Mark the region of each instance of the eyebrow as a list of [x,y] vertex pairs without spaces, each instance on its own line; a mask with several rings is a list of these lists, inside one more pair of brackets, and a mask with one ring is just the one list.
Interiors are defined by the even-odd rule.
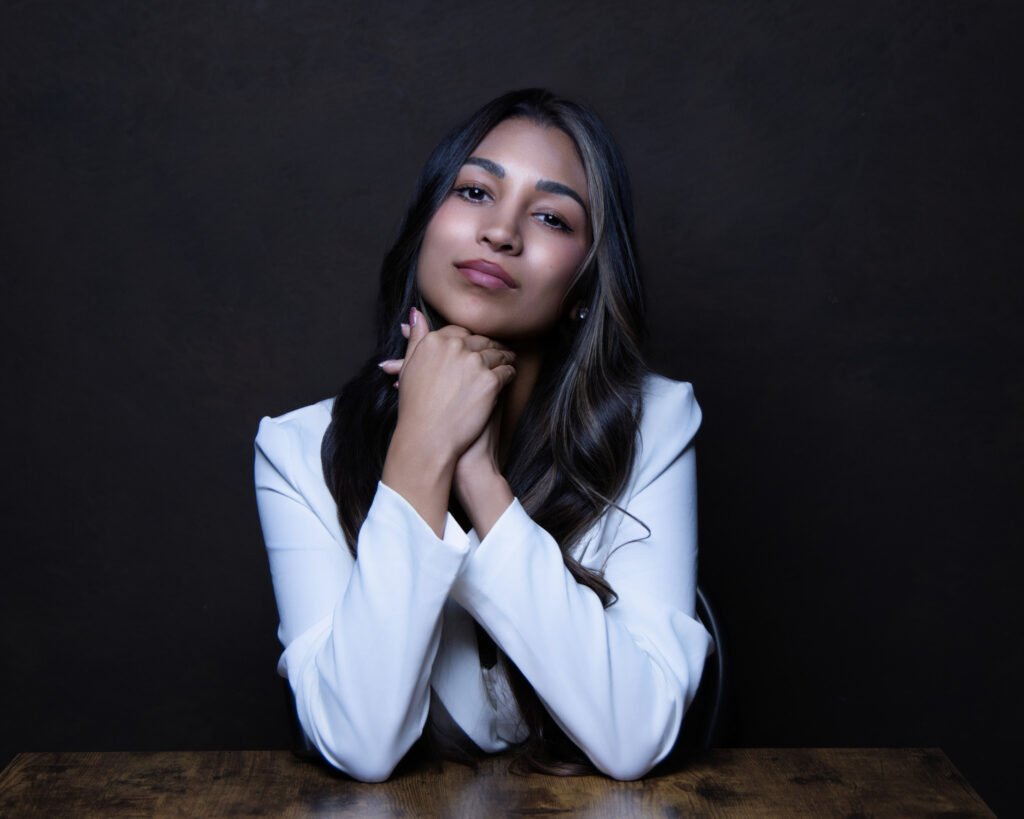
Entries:
[[[573,199],[587,212],[587,207],[579,193],[567,185],[554,181],[541,179],[537,182],[535,188],[540,191],[568,196]],[[466,160],[464,164],[478,166],[499,179],[503,179],[506,174],[504,167],[493,161],[482,157],[472,156]]]

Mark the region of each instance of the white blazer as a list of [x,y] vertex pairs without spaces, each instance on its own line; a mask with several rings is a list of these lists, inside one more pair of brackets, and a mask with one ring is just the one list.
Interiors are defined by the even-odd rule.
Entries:
[[333,398],[261,422],[256,440],[255,480],[258,505],[280,619],[279,637],[284,648],[277,670],[290,681],[304,733],[332,765],[365,782],[385,780],[425,728],[432,687],[456,722],[483,751],[498,752],[526,737],[500,663],[490,670],[480,667],[474,619],[526,676],[557,723],[601,771],[617,779],[638,779],[670,752],[698,686],[712,639],[695,617],[697,542],[694,436],[702,417],[690,384],[650,374],[645,382],[639,446],[629,481],[615,507],[604,514],[573,552],[584,566],[602,570],[619,599],[607,610],[593,591],[576,583],[564,566],[558,544],[514,499],[484,539],[463,530],[450,514],[440,539],[403,497],[381,482],[357,539],[358,560],[351,558],[321,466],[321,441],[330,421]]

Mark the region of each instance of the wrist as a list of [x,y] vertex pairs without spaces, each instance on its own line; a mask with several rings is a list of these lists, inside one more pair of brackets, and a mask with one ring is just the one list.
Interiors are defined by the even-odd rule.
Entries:
[[446,447],[443,442],[434,437],[418,434],[399,423],[390,441],[385,462],[393,462],[409,469],[423,472],[425,479],[435,479],[445,474],[452,478],[458,459],[457,453]]
[[418,441],[399,435],[397,428],[387,453],[380,481],[405,498],[439,537],[443,536],[455,463],[454,458],[434,446],[422,446]]
[[479,471],[460,475],[455,489],[462,505],[480,539],[483,539],[514,499],[510,486],[502,475],[491,469],[483,469]]
[[453,475],[453,489],[459,494],[460,498],[481,496],[492,493],[503,483],[507,483],[492,459],[478,453],[465,453],[457,460]]

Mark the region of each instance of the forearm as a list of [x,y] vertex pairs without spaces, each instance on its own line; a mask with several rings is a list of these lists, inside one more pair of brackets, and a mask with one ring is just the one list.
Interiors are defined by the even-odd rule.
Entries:
[[333,765],[363,780],[384,779],[421,733],[429,705],[429,676],[438,649],[442,608],[470,544],[461,530],[449,532],[449,540],[438,540],[399,496],[382,485],[359,535],[358,558],[330,616],[299,636],[285,651],[282,663],[295,691],[300,720],[313,743]]
[[547,532],[532,522],[517,503],[496,525],[490,541],[481,545],[468,561],[452,590],[453,596],[491,635],[532,685],[558,723],[601,770],[616,778],[629,779],[642,775],[672,748],[685,710],[696,689],[708,644],[704,628],[681,612],[664,606],[635,607],[627,613],[604,608],[594,592],[576,582],[565,568],[559,547]]
[[389,447],[380,481],[404,498],[418,513],[438,537],[443,536],[456,460],[451,453],[447,452],[423,435],[418,435],[398,424]]

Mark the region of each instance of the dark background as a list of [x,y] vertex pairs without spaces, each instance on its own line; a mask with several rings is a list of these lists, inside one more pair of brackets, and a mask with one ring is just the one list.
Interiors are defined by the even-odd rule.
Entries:
[[720,608],[732,655],[735,745],[941,746],[996,810],[1011,808],[1022,724],[1022,468],[1021,93],[1020,4],[940,2],[519,3],[193,3],[8,2],[0,15],[5,510],[2,519],[0,764],[20,750],[283,748],[289,740],[276,666],[276,615],[252,491],[252,442],[259,419],[332,395],[368,353],[376,273],[423,160],[444,131],[484,101],[510,88],[541,84],[597,107],[621,143],[634,178],[640,251],[648,280],[654,369],[693,383],[706,417],[699,440],[703,582]]

